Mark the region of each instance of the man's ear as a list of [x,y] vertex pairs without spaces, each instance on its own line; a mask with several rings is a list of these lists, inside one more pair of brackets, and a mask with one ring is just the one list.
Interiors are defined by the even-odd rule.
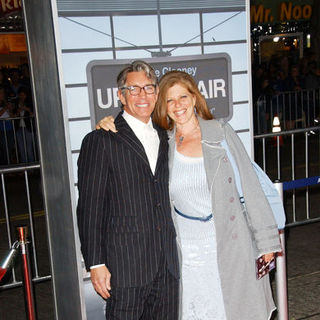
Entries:
[[123,96],[123,91],[120,89],[119,88],[117,94],[119,99],[123,106],[124,106],[128,103],[126,103],[126,99],[124,95]]

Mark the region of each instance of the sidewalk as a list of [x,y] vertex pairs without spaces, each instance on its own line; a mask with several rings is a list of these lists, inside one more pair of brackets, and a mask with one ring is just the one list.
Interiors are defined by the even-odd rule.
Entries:
[[[294,227],[286,230],[287,258],[288,297],[289,316],[289,320],[302,320],[306,319],[315,320],[320,320],[320,222],[307,225]],[[274,279],[272,282],[274,288]]]
[[[289,320],[320,320],[320,223],[314,223],[308,225],[291,228],[286,231],[287,255],[288,294],[289,316]],[[23,293],[22,288],[17,288],[4,291],[0,291],[0,320],[22,320],[26,319],[24,308]],[[52,320],[54,319],[51,289],[51,282],[43,282],[35,285],[35,291],[37,303],[37,312],[39,320]],[[275,282],[273,279],[272,283],[274,288]]]

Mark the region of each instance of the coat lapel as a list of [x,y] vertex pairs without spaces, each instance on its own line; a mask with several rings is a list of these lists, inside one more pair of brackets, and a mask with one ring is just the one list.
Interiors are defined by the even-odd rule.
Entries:
[[118,133],[114,134],[115,138],[120,140],[129,149],[138,157],[148,166],[150,167],[144,148],[142,144],[133,131],[124,119],[120,113],[116,118],[115,121],[115,125],[117,129]]
[[172,131],[168,131],[168,135],[169,139],[168,142],[169,146],[168,157],[169,177],[169,183],[171,182],[172,172],[174,156],[175,144],[175,135],[176,129],[175,127]]
[[157,130],[160,142],[159,145],[158,155],[156,167],[155,172],[156,173],[159,168],[163,162],[163,161],[167,161],[168,149],[168,136],[166,131],[162,129],[161,129],[156,125],[154,123],[154,128]]
[[226,153],[224,149],[221,145],[221,143],[224,139],[224,131],[219,121],[215,120],[204,120],[200,117],[198,118],[201,131],[202,141],[202,147],[203,151],[204,163],[207,179],[208,186],[210,191],[214,181],[214,177],[215,177],[221,161],[226,157]]

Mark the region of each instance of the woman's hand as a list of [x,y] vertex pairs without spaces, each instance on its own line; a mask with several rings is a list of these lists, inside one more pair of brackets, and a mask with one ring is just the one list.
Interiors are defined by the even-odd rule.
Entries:
[[273,258],[274,260],[275,254],[273,253],[268,253],[270,254],[266,254],[262,256],[265,262],[270,262]]
[[96,125],[96,130],[103,129],[106,131],[111,131],[115,133],[117,132],[114,122],[114,118],[111,116],[107,116],[99,121]]

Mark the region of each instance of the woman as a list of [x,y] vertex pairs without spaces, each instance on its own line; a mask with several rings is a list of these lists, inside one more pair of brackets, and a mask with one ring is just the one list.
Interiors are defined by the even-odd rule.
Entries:
[[[163,76],[160,82],[158,100],[153,116],[153,121],[169,131],[169,145],[170,193],[173,211],[173,217],[177,231],[179,247],[181,251],[182,285],[182,319],[223,319],[264,320],[269,319],[275,307],[272,298],[268,274],[257,281],[255,260],[262,255],[266,261],[271,261],[274,252],[281,251],[277,227],[266,199],[253,169],[249,158],[239,138],[229,125],[213,119],[204,99],[191,76],[181,71],[172,71]],[[239,199],[233,168],[231,163],[234,159],[239,171],[246,209]],[[229,159],[221,143],[225,141],[228,145],[233,159]]]

